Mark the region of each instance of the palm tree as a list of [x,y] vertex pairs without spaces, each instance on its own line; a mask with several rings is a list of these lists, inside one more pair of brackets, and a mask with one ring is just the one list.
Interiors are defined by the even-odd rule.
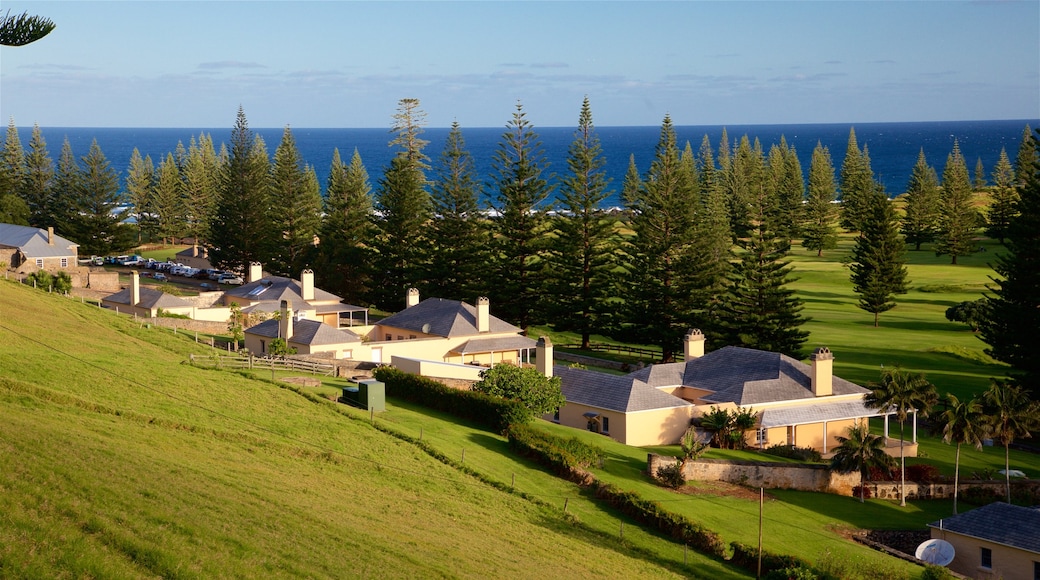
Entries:
[[880,383],[870,383],[871,392],[866,395],[864,402],[869,407],[885,411],[890,414],[895,414],[900,426],[900,466],[901,474],[900,497],[900,506],[906,506],[905,490],[904,424],[911,412],[927,417],[929,410],[939,399],[934,385],[929,382],[923,374],[907,372],[897,368],[882,371]]
[[980,451],[982,447],[982,440],[987,434],[986,419],[982,412],[982,406],[977,398],[962,402],[952,394],[946,394],[948,408],[942,414],[940,422],[943,426],[943,441],[948,444],[956,442],[957,448],[955,458],[955,477],[953,501],[953,514],[957,515],[957,507],[959,476],[959,460],[961,444],[971,444]]
[[994,379],[983,396],[984,412],[988,416],[990,432],[1005,448],[1005,470],[1007,502],[1011,503],[1010,492],[1009,447],[1016,437],[1028,438],[1032,429],[1040,428],[1040,403],[1031,400],[1024,389],[1011,381]]
[[847,431],[848,436],[837,436],[838,445],[831,460],[831,469],[843,473],[850,473],[858,470],[861,474],[860,495],[861,503],[865,502],[865,486],[871,468],[886,468],[891,466],[893,460],[885,451],[885,445],[882,437],[870,433],[865,422],[851,427]]

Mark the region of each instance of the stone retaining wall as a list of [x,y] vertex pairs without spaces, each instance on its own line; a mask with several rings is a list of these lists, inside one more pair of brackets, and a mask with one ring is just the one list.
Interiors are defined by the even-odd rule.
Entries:
[[[851,496],[853,487],[858,486],[861,480],[859,473],[843,474],[832,472],[826,465],[812,464],[800,464],[702,459],[686,463],[683,474],[686,480],[720,481],[753,487],[761,487],[773,489],[792,489],[806,491],[816,491]],[[650,453],[648,457],[648,469],[650,474],[656,474],[658,468],[679,462],[678,458],[662,456]]]

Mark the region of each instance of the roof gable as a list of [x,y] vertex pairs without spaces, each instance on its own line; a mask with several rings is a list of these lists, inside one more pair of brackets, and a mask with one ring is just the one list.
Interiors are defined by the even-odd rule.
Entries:
[[302,283],[295,279],[277,276],[268,276],[260,279],[226,291],[224,295],[234,297],[243,298],[252,302],[273,300],[277,302],[286,300],[293,304],[305,304],[327,302],[341,302],[341,297],[315,287],[314,291],[314,299],[310,301],[304,301],[302,291]]
[[9,224],[0,223],[0,245],[18,248],[28,258],[64,257],[78,255],[78,244],[56,234],[53,238],[54,244],[48,244],[48,230],[39,228]]
[[[357,334],[345,329],[337,329],[322,322],[307,319],[293,320],[293,333],[288,342],[313,346],[336,344],[361,343],[361,339]],[[279,338],[279,319],[267,320],[247,329],[246,333],[266,338]]]
[[940,528],[947,531],[1001,544],[1040,554],[1040,536],[1037,532],[1040,528],[1040,507],[1024,507],[1000,502],[996,502],[982,507],[928,524],[931,528]]
[[[405,309],[378,322],[378,325],[404,329],[421,333],[444,337],[474,336],[482,334],[477,331],[476,320],[477,315],[476,307],[459,301],[439,298],[428,298],[415,305]],[[489,316],[489,334],[508,333],[519,333],[520,329],[494,316]]]
[[174,308],[191,307],[192,305],[183,299],[152,288],[142,287],[139,290],[139,303],[131,305],[131,289],[127,288],[123,289],[104,298],[104,301],[119,304],[125,304],[145,308]]
[[620,376],[564,366],[554,366],[553,373],[561,378],[561,388],[567,401],[620,412],[632,412],[666,408],[693,406],[688,402],[664,392],[631,375]]

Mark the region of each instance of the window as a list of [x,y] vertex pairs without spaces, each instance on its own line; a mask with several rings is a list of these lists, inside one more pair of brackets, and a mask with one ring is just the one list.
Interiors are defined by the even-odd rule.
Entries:
[[386,334],[385,336],[385,340],[387,341],[391,341],[392,339],[392,335],[390,334]]
[[403,335],[397,335],[397,340],[404,340]]
[[983,547],[981,550],[981,568],[992,569],[992,553],[991,549]]
[[558,422],[559,422],[560,418],[560,411],[561,410],[557,409],[556,410],[553,417],[553,421]]
[[412,340],[416,339],[417,337],[416,335],[412,334],[410,336],[409,334],[409,339]]
[[61,258],[60,261],[60,267],[63,268],[67,268],[68,266],[68,258]]
[[608,433],[610,432],[609,421],[609,417],[603,416],[602,419],[602,432],[604,433]]
[[1034,580],[1040,580],[1040,562],[1033,562],[1033,572]]
[[756,431],[756,440],[755,444],[760,447],[764,447],[768,443],[767,432],[767,428],[758,428]]
[[266,353],[266,341],[260,341],[261,350],[261,354]]
[[36,266],[38,269],[42,269],[44,266],[44,260],[40,258],[39,258],[35,260]]

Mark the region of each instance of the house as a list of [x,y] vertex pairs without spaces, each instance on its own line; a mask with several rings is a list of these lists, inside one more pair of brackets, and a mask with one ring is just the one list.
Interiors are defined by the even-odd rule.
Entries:
[[0,262],[6,262],[8,268],[20,272],[27,273],[42,269],[53,273],[59,270],[65,270],[77,267],[78,244],[55,234],[53,226],[45,229],[9,224],[0,224]]
[[726,347],[708,354],[704,354],[704,335],[698,330],[691,330],[684,339],[685,362],[653,365],[620,377],[557,365],[552,372],[560,376],[567,403],[551,419],[564,425],[601,432],[623,443],[636,446],[675,444],[696,418],[716,407],[728,410],[749,409],[757,415],[757,428],[746,436],[748,445],[760,448],[781,444],[810,447],[828,454],[838,443],[835,437],[845,435],[847,428],[869,417],[883,414],[863,404],[867,389],[832,375],[833,355],[827,348],[817,349],[808,365],[782,354],[738,347]]
[[354,325],[354,314],[362,314],[363,325],[367,323],[367,308],[343,304],[340,297],[315,287],[314,282],[314,274],[312,270],[303,270],[299,280],[278,276],[264,275],[260,263],[254,262],[249,265],[246,283],[239,287],[226,291],[223,297],[223,305],[228,306],[236,303],[244,313],[259,312],[269,315],[278,312],[282,301],[287,301],[294,312],[310,320],[317,320],[336,328],[340,328],[342,315],[346,313],[349,326]]
[[174,262],[202,270],[208,270],[213,268],[208,258],[208,248],[194,244],[190,247],[182,250],[175,255]]
[[102,299],[102,306],[109,308],[123,314],[128,314],[146,318],[159,316],[159,310],[172,314],[181,314],[191,317],[194,313],[195,309],[193,304],[183,299],[152,288],[141,287],[138,271],[131,271],[131,285]]
[[928,524],[933,538],[942,539],[953,545],[955,552],[953,561],[948,565],[949,569],[965,576],[978,579],[1033,580],[1040,577],[1040,507],[1024,507],[998,502]]
[[311,320],[295,315],[288,300],[281,300],[278,318],[265,321],[245,330],[245,346],[251,352],[258,355],[270,354],[270,344],[274,339],[281,338],[285,340],[288,347],[296,350],[297,354],[309,354],[330,353],[333,358],[353,358],[354,350],[363,343],[361,337],[347,329],[341,329],[317,320]]

